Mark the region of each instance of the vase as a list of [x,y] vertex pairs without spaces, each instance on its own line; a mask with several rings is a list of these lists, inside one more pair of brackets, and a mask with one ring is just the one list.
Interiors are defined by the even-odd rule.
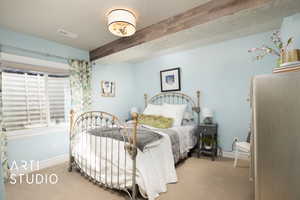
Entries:
[[284,64],[288,64],[291,63],[289,64],[295,63],[300,61],[300,50],[298,49],[291,49],[293,50],[285,51],[281,52],[280,61],[280,65]]

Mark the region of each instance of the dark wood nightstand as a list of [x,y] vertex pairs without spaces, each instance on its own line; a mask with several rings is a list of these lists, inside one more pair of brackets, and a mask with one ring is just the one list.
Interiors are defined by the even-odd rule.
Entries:
[[200,127],[199,125],[197,133],[198,135],[198,146],[197,150],[198,158],[199,158],[201,154],[210,155],[213,161],[215,160],[215,157],[217,157],[218,145],[218,128],[217,124],[200,124]]

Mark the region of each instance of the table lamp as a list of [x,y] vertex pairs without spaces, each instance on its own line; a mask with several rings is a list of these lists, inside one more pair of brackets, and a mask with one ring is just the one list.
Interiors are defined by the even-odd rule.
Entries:
[[213,122],[213,113],[211,109],[207,108],[203,108],[202,110],[203,122],[206,124],[212,124]]

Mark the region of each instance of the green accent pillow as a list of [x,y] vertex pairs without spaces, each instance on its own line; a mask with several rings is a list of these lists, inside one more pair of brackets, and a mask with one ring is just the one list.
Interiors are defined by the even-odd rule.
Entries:
[[168,128],[172,127],[173,121],[173,119],[171,118],[167,118],[162,116],[150,115],[146,115],[142,114],[138,116],[138,123],[151,126],[157,128],[165,129]]

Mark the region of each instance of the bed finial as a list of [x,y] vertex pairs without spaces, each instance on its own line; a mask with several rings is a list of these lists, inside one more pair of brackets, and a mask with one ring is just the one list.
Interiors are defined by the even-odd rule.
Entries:
[[138,116],[139,115],[135,112],[134,112],[130,115],[132,115],[132,119],[137,120]]
[[148,96],[146,92],[144,95],[145,109],[147,107],[148,101]]
[[132,115],[133,125],[133,130],[132,141],[134,146],[136,146],[136,145],[137,141],[136,143],[137,135],[136,137],[137,133],[137,128],[138,118],[138,114],[134,112],[130,115]]
[[72,171],[72,167],[73,159],[71,150],[72,150],[71,146],[72,132],[74,122],[75,116],[75,112],[72,108],[70,111],[70,122],[69,137],[69,142],[70,140],[69,147],[69,167],[68,171],[70,172]]
[[200,91],[199,90],[195,93],[197,93],[197,107],[201,108],[200,107]]

